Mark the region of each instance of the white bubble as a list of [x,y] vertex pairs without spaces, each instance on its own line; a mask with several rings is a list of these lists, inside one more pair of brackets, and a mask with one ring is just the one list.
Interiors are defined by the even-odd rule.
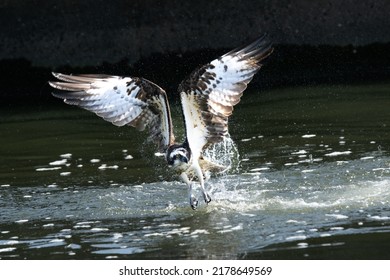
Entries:
[[30,220],[26,219],[23,219],[15,221],[15,223],[19,223],[19,224],[28,222]]
[[286,237],[287,242],[288,241],[301,240],[305,240],[307,237],[304,235],[295,235],[297,236],[292,236]]
[[271,169],[268,167],[262,167],[260,168],[255,168],[248,171],[252,172],[265,171]]
[[113,169],[118,169],[119,167],[118,165],[108,166],[107,164],[103,164],[97,168],[100,170]]
[[64,159],[55,161],[49,163],[49,165],[54,166],[65,165],[67,163],[67,159]]
[[314,134],[305,134],[307,135],[303,135],[300,137],[305,138],[312,138],[317,136]]
[[49,171],[58,170],[62,168],[60,167],[53,167],[51,168],[37,168],[36,171],[40,172],[45,171]]
[[305,150],[299,150],[299,151],[291,153],[293,155],[303,155],[309,153]]
[[345,219],[349,218],[348,216],[340,214],[326,214],[326,216],[331,217],[338,219]]
[[352,153],[352,151],[345,151],[339,152],[335,151],[337,152],[334,152],[330,153],[324,155],[330,157],[331,157],[343,155],[348,155]]
[[65,154],[61,154],[60,157],[65,159],[69,159],[73,156],[72,155],[71,153],[67,153]]

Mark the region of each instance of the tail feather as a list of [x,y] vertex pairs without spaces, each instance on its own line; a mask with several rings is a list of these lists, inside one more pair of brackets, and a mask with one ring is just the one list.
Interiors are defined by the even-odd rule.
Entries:
[[204,172],[221,173],[227,170],[229,167],[218,164],[207,159],[203,157],[201,157],[199,161],[200,166],[201,168]]
[[[205,157],[201,157],[200,159],[199,157],[199,164],[202,170],[204,177],[203,179],[207,181],[210,177],[211,173],[216,174],[222,173],[223,172],[229,169],[231,167],[224,166],[216,163],[204,158]],[[186,173],[190,180],[199,180],[194,169],[190,168],[190,169],[186,171]]]

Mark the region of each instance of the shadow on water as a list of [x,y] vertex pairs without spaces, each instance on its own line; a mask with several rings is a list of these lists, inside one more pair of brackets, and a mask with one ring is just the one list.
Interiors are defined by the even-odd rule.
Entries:
[[[83,111],[63,106],[57,110],[25,111],[3,111],[1,116],[0,163],[0,259],[161,259],[252,259],[256,258],[283,259],[383,259],[389,257],[389,243],[386,237],[390,230],[390,158],[389,154],[390,86],[384,84],[357,87],[313,87],[267,91],[257,95],[251,92],[237,108],[230,124],[230,132],[235,142],[234,157],[239,155],[240,163],[227,174],[211,178],[208,184],[214,201],[207,206],[202,203],[196,212],[188,206],[186,187],[166,171],[163,159],[154,155],[152,148],[143,144],[146,136],[125,128],[117,128]],[[181,121],[174,116],[175,124]],[[234,167],[239,163],[233,160]]]

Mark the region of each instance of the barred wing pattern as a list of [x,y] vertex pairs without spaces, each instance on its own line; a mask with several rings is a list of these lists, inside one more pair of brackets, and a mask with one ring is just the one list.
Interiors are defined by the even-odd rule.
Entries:
[[51,86],[62,91],[52,94],[56,97],[63,99],[65,103],[78,106],[94,113],[117,126],[122,126],[127,125],[132,126],[141,131],[148,127],[150,132],[151,139],[158,145],[159,151],[164,152],[170,145],[174,143],[174,138],[169,105],[165,91],[155,84],[143,78],[111,76],[109,75],[66,75],[58,73],[52,73],[56,78],[62,81],[49,82]]
[[179,87],[185,123],[187,140],[192,151],[195,155],[200,155],[204,147],[210,144],[220,142],[228,133],[228,117],[232,114],[234,106],[239,103],[241,97],[248,84],[252,79],[254,75],[261,67],[261,61],[272,53],[273,49],[265,35],[245,47],[233,50],[192,72],[188,79],[184,80]]

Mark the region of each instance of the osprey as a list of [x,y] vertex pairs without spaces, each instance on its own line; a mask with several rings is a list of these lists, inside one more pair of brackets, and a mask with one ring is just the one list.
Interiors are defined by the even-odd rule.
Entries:
[[60,81],[48,82],[52,87],[62,91],[53,93],[54,96],[63,99],[65,103],[78,106],[94,113],[117,126],[129,125],[141,131],[148,127],[151,139],[157,144],[159,151],[164,153],[168,166],[173,168],[187,185],[189,190],[189,200],[192,208],[196,209],[198,201],[192,192],[192,181],[194,177],[198,179],[204,200],[207,204],[212,200],[204,187],[205,171],[221,167],[208,161],[201,155],[208,145],[218,143],[228,136],[228,119],[233,111],[233,106],[239,103],[241,97],[248,84],[261,66],[261,61],[272,53],[273,48],[264,35],[243,48],[235,49],[193,71],[179,86],[178,90],[180,94],[182,110],[185,124],[185,141],[180,144],[175,142],[169,104],[166,93],[162,88],[145,78],[116,76],[97,74],[69,75],[57,73],[52,74]]

